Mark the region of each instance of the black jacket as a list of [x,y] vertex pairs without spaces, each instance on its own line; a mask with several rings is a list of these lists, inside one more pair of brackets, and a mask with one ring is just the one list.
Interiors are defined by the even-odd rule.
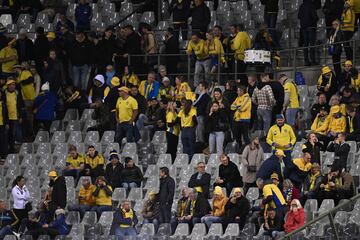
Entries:
[[160,187],[158,195],[158,198],[160,205],[165,204],[171,207],[171,204],[172,206],[175,190],[175,183],[174,179],[169,176],[167,176],[165,177],[160,179]]
[[327,149],[327,151],[336,153],[335,154],[335,161],[333,162],[333,166],[337,166],[341,168],[346,168],[348,155],[350,151],[350,145],[346,143],[341,144],[336,144],[333,142],[331,142]]
[[278,4],[279,0],[260,0],[261,4],[265,6],[264,12],[265,11],[266,12],[278,12],[279,8]]
[[53,188],[51,197],[53,204],[54,202],[56,206],[64,209],[67,203],[67,191],[65,179],[63,176],[58,176],[54,181],[50,181],[49,186]]
[[109,109],[114,110],[112,109],[116,109],[116,104],[119,97],[118,87],[115,87],[111,88],[108,94],[105,99],[105,103]]
[[29,61],[34,59],[34,45],[32,41],[26,37],[25,39],[19,39],[16,41],[15,48],[17,50],[18,56],[18,60],[21,64],[24,61]]
[[311,162],[314,163],[319,163],[317,164],[321,165],[320,152],[323,148],[323,144],[319,142],[316,142],[315,145],[313,145],[308,141],[304,143],[305,149],[303,146],[303,151],[305,151],[305,150],[311,154]]
[[76,66],[82,66],[86,64],[90,64],[92,61],[91,59],[92,55],[91,53],[93,49],[92,45],[86,38],[85,40],[81,42],[77,41],[73,44],[73,47],[70,54],[71,54],[71,60],[73,65]]
[[106,166],[105,173],[105,177],[107,181],[112,187],[114,189],[118,187],[121,187],[121,174],[123,169],[123,165],[119,162],[114,169],[112,163],[107,164]]
[[44,82],[49,82],[50,86],[50,91],[57,93],[62,84],[65,83],[65,78],[66,80],[64,69],[61,61],[57,60],[47,59],[48,66],[44,71],[42,75],[43,81]]
[[205,127],[208,133],[220,131],[224,132],[228,130],[229,129],[229,125],[228,116],[225,111],[224,109],[220,109],[216,112],[212,113],[212,115],[206,117],[206,125]]
[[284,103],[284,100],[285,94],[283,85],[280,82],[276,81],[270,81],[269,84],[272,89],[274,96],[274,97],[276,101],[276,107],[280,108],[281,106],[281,109]]
[[131,96],[134,97],[138,104],[138,106],[139,114],[143,113],[144,115],[147,111],[147,102],[144,96],[143,96],[139,93],[135,96]]
[[[208,200],[200,194],[198,194],[193,211],[192,217],[200,218],[204,216],[209,214],[211,210],[211,207]],[[185,215],[191,215],[191,210],[192,206],[191,205],[191,200],[190,203],[185,211]]]
[[248,199],[246,197],[242,196],[240,198],[236,199],[236,203],[235,204],[230,201],[232,199],[231,198],[228,200],[225,206],[225,218],[229,221],[234,221],[236,217],[240,217],[240,219],[246,219],[250,209],[250,203]]
[[194,7],[190,9],[190,16],[192,17],[192,21],[191,26],[192,24],[192,29],[196,31],[196,30],[202,32],[206,32],[211,19],[210,12],[209,8],[208,8],[204,2],[202,4],[198,6],[194,6]]
[[344,0],[326,0],[324,5],[322,9],[325,16],[325,19],[330,22],[337,19],[341,19],[341,15],[343,10],[344,4]]
[[[179,54],[180,52],[179,47],[179,43],[178,39],[174,36],[172,36],[166,40],[165,43],[165,53],[168,54]],[[178,61],[179,57],[180,56],[166,56],[166,62],[171,61],[169,62],[174,62]]]
[[210,182],[211,178],[210,174],[206,173],[203,174],[200,179],[197,179],[199,173],[198,172],[194,174],[193,174],[190,179],[188,185],[188,187],[193,188],[197,187],[201,187],[203,192],[202,193],[205,198],[210,198],[210,193],[209,195],[210,187]]
[[134,182],[140,187],[143,179],[143,175],[139,167],[138,167],[134,165],[133,167],[129,168],[130,167],[125,167],[121,172],[121,177],[120,177],[122,182]]
[[116,52],[116,45],[117,45],[116,41],[112,36],[110,39],[106,39],[104,38],[100,40],[96,46],[96,63],[100,65],[105,68],[106,65],[112,65],[113,54]]
[[280,217],[277,214],[273,220],[272,221],[269,217],[268,219],[267,222],[268,220],[269,229],[265,227],[264,226],[264,230],[269,231],[283,231],[284,220]]
[[313,0],[304,0],[299,9],[298,16],[299,21],[300,19],[300,25],[302,29],[310,28],[314,28],[315,31],[316,29],[318,18],[316,8],[316,7],[312,1]]
[[[351,118],[349,117],[347,117],[347,128],[349,133],[355,136],[355,135],[359,137],[360,135],[360,113],[358,112],[356,112],[356,113],[353,119],[352,118],[352,123],[353,131],[354,132],[350,133],[350,124]],[[357,139],[356,141],[358,141]]]
[[240,173],[236,164],[231,161],[230,160],[227,166],[224,166],[222,163],[219,167],[219,176],[224,182],[222,185],[226,186],[225,185],[230,182],[233,184],[233,187],[241,187],[243,184],[242,179],[240,175]]
[[328,113],[329,111],[330,113],[330,107],[327,103],[323,105],[321,105],[318,103],[317,103],[313,105],[311,109],[312,121],[313,122],[316,117],[319,112],[320,114],[320,109],[325,106]]
[[208,106],[211,101],[211,100],[210,96],[206,93],[205,95],[204,93],[198,101],[197,99],[194,106],[197,108],[197,116],[206,116],[207,114]]
[[43,60],[47,58],[49,54],[49,44],[47,39],[45,35],[41,34],[40,36],[38,33],[36,40],[35,38],[34,47],[34,57],[37,67],[39,68],[38,71],[42,69],[43,67]]
[[173,13],[173,22],[181,22],[186,23],[189,14],[190,6],[191,1],[187,0],[183,0],[180,4],[178,0],[174,0],[172,1],[171,1],[169,9],[169,14]]

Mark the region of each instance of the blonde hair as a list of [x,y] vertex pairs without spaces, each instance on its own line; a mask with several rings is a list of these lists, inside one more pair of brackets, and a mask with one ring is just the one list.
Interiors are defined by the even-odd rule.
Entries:
[[297,199],[293,199],[291,202],[292,205],[293,203],[296,204],[298,209],[301,209],[302,207],[302,206],[299,200]]

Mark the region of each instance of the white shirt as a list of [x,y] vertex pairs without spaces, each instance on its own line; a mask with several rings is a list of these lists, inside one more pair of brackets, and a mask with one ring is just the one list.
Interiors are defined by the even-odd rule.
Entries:
[[24,185],[22,189],[17,185],[12,188],[12,194],[14,202],[13,207],[15,209],[25,209],[25,205],[28,201],[30,199],[30,195],[28,189]]

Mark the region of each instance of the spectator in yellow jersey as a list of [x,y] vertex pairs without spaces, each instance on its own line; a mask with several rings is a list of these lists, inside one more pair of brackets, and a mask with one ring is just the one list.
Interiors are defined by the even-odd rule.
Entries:
[[210,81],[211,59],[210,59],[209,55],[206,50],[206,44],[204,40],[200,38],[198,33],[193,33],[191,37],[191,39],[188,44],[186,52],[189,56],[194,55],[196,60],[195,66],[194,85],[195,87],[199,84],[200,80],[200,75],[203,71],[205,75],[205,80],[210,83]]
[[242,84],[246,85],[245,83],[247,82],[247,78],[245,74],[243,74],[246,70],[246,63],[244,62],[245,54],[245,50],[250,49],[252,46],[252,42],[248,34],[244,29],[244,25],[239,23],[238,27],[238,31],[239,31],[236,35],[236,36],[231,42],[231,48],[235,53],[235,59],[237,62],[237,72],[241,74],[240,78]]
[[182,107],[178,115],[177,121],[180,122],[181,128],[181,139],[183,146],[183,152],[187,154],[188,154],[190,160],[194,154],[195,150],[196,132],[197,119],[196,117],[197,113],[196,109],[192,105],[192,101],[190,100],[183,99],[182,103]]
[[162,86],[160,88],[160,97],[161,99],[165,99],[169,101],[171,101],[173,99],[175,87],[171,85],[171,81],[168,77],[164,77],[163,79],[162,77]]
[[141,81],[140,85],[139,86],[139,90],[140,94],[144,96],[147,100],[155,98],[157,98],[159,94],[160,87],[160,83],[156,81],[156,73],[152,71],[150,71],[147,76],[147,80]]
[[94,191],[92,193],[93,199],[94,197],[95,204],[91,209],[91,211],[96,211],[98,217],[100,217],[102,212],[107,211],[111,211],[112,209],[112,196],[113,190],[111,186],[106,183],[105,177],[101,176],[100,176],[96,178]]
[[211,74],[215,74],[217,73],[217,69],[224,61],[224,50],[221,41],[217,38],[215,36],[213,31],[209,30],[206,34],[205,48],[205,52],[207,52],[211,60],[211,68],[210,72]]
[[85,160],[84,164],[85,164],[83,172],[83,175],[90,176],[91,176],[92,180],[94,181],[97,177],[105,175],[104,174],[104,167],[105,161],[103,156],[97,151],[93,145],[88,146],[88,152],[86,156],[85,155]]
[[[343,37],[344,37],[343,41],[350,41],[354,34],[355,24],[355,15],[352,4],[351,5],[350,1],[345,1],[344,7],[341,18],[342,24],[341,28],[343,33]],[[350,42],[344,42],[343,44],[346,55],[346,59],[352,61],[353,59],[353,54],[351,46],[350,47]]]
[[14,65],[13,67],[17,76],[16,83],[20,88],[22,95],[26,112],[26,124],[24,127],[25,131],[25,135],[26,137],[31,139],[32,138],[34,134],[33,129],[33,125],[34,119],[33,110],[34,100],[36,95],[34,79],[31,73],[28,69],[29,69],[28,62],[24,62],[20,65]]
[[0,50],[0,64],[2,65],[1,68],[2,71],[1,76],[6,79],[7,77],[12,76],[13,76],[13,66],[18,63],[18,55],[16,49],[14,48],[16,41],[16,39],[10,39],[7,45],[8,46],[6,46]]
[[185,76],[177,76],[175,79],[175,88],[174,93],[175,99],[178,103],[179,102],[184,98],[187,96],[192,95],[188,93],[192,93],[191,89],[189,85],[186,81],[184,77]]
[[83,170],[85,166],[85,160],[84,156],[78,153],[77,150],[76,146],[72,145],[70,145],[68,151],[69,155],[66,159],[66,165],[63,171],[63,176],[73,176],[77,182],[79,180],[80,174]]
[[90,211],[93,206],[95,202],[94,195],[93,197],[93,193],[95,190],[95,185],[91,184],[91,182],[89,178],[83,178],[81,182],[81,186],[77,197],[78,203],[69,206],[68,209],[70,211],[79,211],[80,213],[81,218],[83,217],[86,211]]
[[266,140],[267,143],[271,146],[273,150],[279,150],[277,149],[283,150],[287,157],[288,158],[290,158],[290,156],[292,149],[296,142],[296,137],[293,130],[291,126],[285,123],[284,115],[280,114],[279,113],[276,117],[276,124],[272,126],[269,130]]
[[133,86],[139,86],[140,81],[139,80],[138,76],[134,73],[132,67],[130,66],[125,66],[124,69],[124,74],[121,80],[121,85],[130,88]]
[[174,102],[169,102],[168,105],[166,115],[166,128],[167,148],[167,153],[171,154],[172,159],[173,163],[176,157],[177,149],[180,131],[180,127],[179,123],[176,123],[177,115],[176,107],[176,103]]
[[288,170],[289,174],[289,178],[294,185],[297,189],[301,189],[303,183],[306,177],[310,171],[312,166],[311,159],[311,155],[310,153],[305,151],[302,157],[300,158],[294,158],[291,165],[287,165],[286,170]]
[[129,95],[129,88],[125,87],[118,88],[120,97],[118,98],[116,106],[116,113],[117,127],[116,138],[117,142],[121,143],[123,137],[126,137],[127,142],[134,142],[136,128],[135,130],[135,121],[137,117],[138,113],[138,103],[133,97]]
[[[320,140],[318,141],[324,141],[326,137],[327,133],[326,129],[322,129],[320,128],[324,125],[327,125],[329,119],[327,118],[329,113],[329,109],[325,106],[324,106],[320,108],[320,112],[318,113],[311,126],[311,131],[315,133],[317,138]],[[324,147],[326,147],[325,144]],[[319,129],[321,130],[318,130]]]
[[297,116],[299,109],[299,96],[297,86],[294,81],[290,79],[284,74],[283,74],[281,75],[280,76],[279,81],[284,87],[285,95],[283,107],[283,112],[285,113],[286,121],[290,126],[294,127],[296,123]]
[[246,87],[241,85],[237,87],[237,92],[238,96],[232,104],[231,106],[231,110],[234,111],[233,132],[235,138],[240,147],[242,146],[242,136],[244,139],[245,145],[248,145],[250,142],[249,137],[249,133],[251,114],[252,102],[250,97],[246,90]]
[[9,153],[13,153],[15,151],[14,147],[15,145],[15,141],[22,141],[22,132],[20,124],[22,123],[22,118],[24,114],[24,106],[22,96],[16,89],[16,83],[13,78],[9,78],[6,83],[6,88],[4,91],[4,98],[6,103],[5,105],[7,109],[8,117],[8,122],[9,126],[8,135]]

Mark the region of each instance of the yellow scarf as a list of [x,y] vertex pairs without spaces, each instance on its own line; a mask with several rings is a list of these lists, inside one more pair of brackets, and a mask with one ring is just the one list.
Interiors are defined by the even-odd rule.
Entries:
[[148,96],[148,93],[152,91],[153,89],[153,84],[150,84],[146,83],[149,85],[146,86],[145,93],[145,98],[149,97]]
[[309,190],[313,190],[315,186],[315,183],[317,178],[320,174],[319,172],[314,175],[311,174],[310,177],[310,185]]
[[196,202],[196,200],[192,200],[191,203],[191,215],[195,214],[194,213],[194,210]]
[[[129,218],[133,219],[134,217],[134,213],[132,209],[131,208],[128,212],[122,208],[120,210],[124,216],[124,218]],[[127,227],[131,227],[131,225],[124,224],[120,224],[120,227],[127,228]]]

